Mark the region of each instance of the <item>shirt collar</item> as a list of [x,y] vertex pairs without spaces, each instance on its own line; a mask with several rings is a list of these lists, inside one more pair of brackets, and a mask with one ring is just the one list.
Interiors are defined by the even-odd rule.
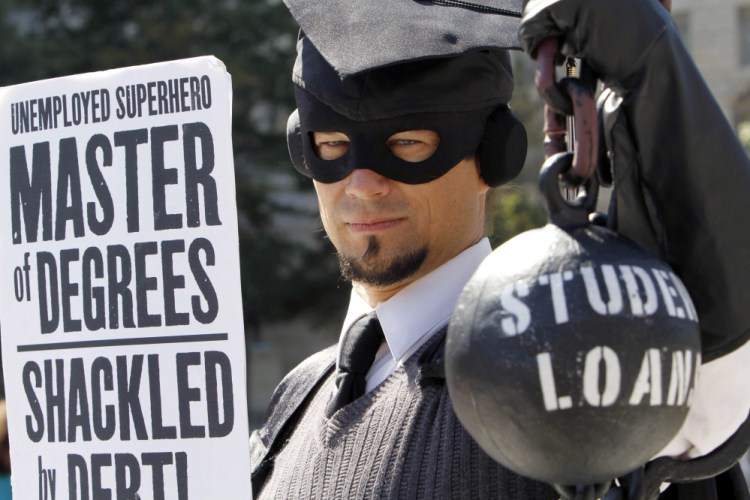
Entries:
[[[428,335],[434,333],[447,323],[455,307],[461,292],[479,265],[492,251],[488,239],[484,238],[420,279],[410,284],[391,298],[375,307],[376,312],[381,324],[391,355],[396,362],[402,361],[416,349]],[[374,309],[352,289],[349,307],[341,332],[342,337],[353,323]]]

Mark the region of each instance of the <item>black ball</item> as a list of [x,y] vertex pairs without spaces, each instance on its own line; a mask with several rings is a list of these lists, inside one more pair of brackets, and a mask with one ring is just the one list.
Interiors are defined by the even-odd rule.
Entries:
[[669,267],[625,238],[605,228],[591,225],[563,228],[550,224],[542,228],[524,233],[498,248],[483,262],[462,293],[449,326],[446,347],[446,373],[448,389],[458,418],[476,441],[491,457],[519,474],[553,484],[570,485],[602,483],[632,471],[658,453],[678,431],[687,414],[700,361],[700,335],[697,315],[686,289]]

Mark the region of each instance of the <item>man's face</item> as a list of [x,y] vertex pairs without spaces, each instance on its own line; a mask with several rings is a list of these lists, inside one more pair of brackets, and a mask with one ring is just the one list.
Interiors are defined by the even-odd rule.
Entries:
[[[315,182],[323,226],[340,255],[343,275],[364,286],[382,290],[397,290],[431,271],[477,241],[483,234],[484,196],[488,187],[480,177],[476,159],[472,155],[435,180],[421,184],[406,184],[391,180],[369,169],[357,169],[340,181],[332,183]],[[419,162],[433,153],[440,139],[435,132],[424,130],[398,132],[390,138],[388,144],[395,155],[408,161]],[[325,159],[338,157],[349,149],[346,135],[335,132],[315,132],[313,136],[318,155]]]

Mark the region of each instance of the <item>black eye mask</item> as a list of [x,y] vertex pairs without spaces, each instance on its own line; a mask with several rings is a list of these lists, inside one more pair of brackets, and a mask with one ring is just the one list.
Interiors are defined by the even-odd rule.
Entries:
[[[478,147],[482,139],[487,120],[494,108],[460,112],[439,112],[417,113],[376,120],[358,121],[350,119],[334,111],[298,86],[295,90],[298,107],[301,144],[303,162],[295,161],[295,167],[304,174],[322,183],[332,183],[342,180],[357,168],[370,169],[392,180],[409,184],[427,183],[442,176]],[[433,130],[439,135],[440,141],[434,153],[423,161],[409,162],[395,156],[387,144],[388,140],[393,134],[410,130]],[[350,141],[347,153],[337,159],[323,160],[317,154],[312,134],[316,132],[340,132],[346,134]],[[290,123],[291,129],[298,125]]]

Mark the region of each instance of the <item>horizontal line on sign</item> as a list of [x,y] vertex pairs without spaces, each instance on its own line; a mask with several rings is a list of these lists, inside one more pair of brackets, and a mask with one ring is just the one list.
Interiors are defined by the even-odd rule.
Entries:
[[97,340],[65,342],[27,345],[21,345],[17,347],[17,352],[23,352],[85,348],[144,345],[214,341],[224,341],[228,340],[228,333],[214,333],[212,334],[206,334],[184,335],[137,338],[103,339]]

